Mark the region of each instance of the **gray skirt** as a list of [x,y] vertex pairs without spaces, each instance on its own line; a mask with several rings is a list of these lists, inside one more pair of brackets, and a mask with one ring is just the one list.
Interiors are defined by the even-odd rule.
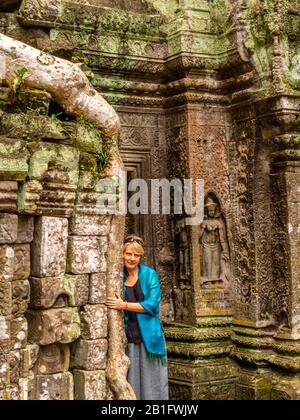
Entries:
[[168,373],[167,366],[162,366],[160,362],[148,360],[146,356],[146,351],[143,343],[139,344],[129,343],[126,350],[126,355],[130,358],[131,364],[128,373],[127,379],[135,392],[137,400],[168,400]]

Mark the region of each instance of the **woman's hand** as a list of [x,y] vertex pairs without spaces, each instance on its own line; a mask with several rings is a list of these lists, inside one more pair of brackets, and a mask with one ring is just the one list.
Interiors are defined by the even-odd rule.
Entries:
[[121,299],[114,298],[110,298],[108,297],[105,302],[106,306],[110,309],[120,310],[124,310],[125,308],[125,302]]

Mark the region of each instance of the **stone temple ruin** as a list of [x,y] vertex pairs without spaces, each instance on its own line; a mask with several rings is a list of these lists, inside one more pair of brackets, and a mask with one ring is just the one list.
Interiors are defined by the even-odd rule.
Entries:
[[[0,4],[0,384],[0,400],[113,400],[134,398],[126,381],[128,363],[123,351],[126,345],[121,314],[108,311],[104,303],[106,295],[120,295],[122,288],[122,264],[120,250],[125,232],[133,232],[146,239],[146,263],[158,269],[164,296],[161,308],[168,348],[170,399],[222,399],[227,400],[300,399],[300,3],[295,0],[4,0]],[[98,181],[126,168],[129,179],[203,179],[205,183],[205,218],[201,226],[186,226],[185,217],[156,215],[101,215],[96,204],[103,193],[97,189]]]

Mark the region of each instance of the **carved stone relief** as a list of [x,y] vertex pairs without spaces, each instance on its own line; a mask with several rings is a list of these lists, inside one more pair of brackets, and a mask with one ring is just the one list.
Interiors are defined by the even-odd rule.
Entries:
[[203,287],[214,286],[228,287],[230,282],[230,259],[229,248],[227,238],[226,226],[220,214],[220,207],[217,201],[213,197],[212,195],[208,195],[205,201],[205,221],[201,224],[199,237],[201,253],[201,280]]

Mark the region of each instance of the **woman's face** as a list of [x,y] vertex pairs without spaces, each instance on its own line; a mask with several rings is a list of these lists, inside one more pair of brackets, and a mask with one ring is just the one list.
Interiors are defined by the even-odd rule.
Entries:
[[127,269],[132,270],[136,268],[140,262],[141,258],[141,255],[136,253],[133,246],[131,245],[129,245],[125,248],[123,256],[124,260],[124,267]]

